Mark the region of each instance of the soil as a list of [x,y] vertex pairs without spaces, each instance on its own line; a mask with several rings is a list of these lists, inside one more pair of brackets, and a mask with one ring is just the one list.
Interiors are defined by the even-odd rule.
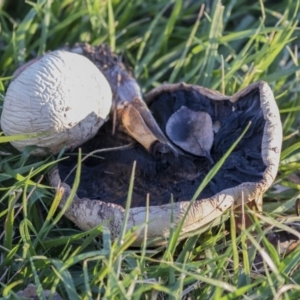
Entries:
[[[205,157],[197,157],[186,153],[177,158],[170,154],[159,157],[154,157],[132,139],[119,131],[112,135],[112,124],[109,120],[99,131],[95,137],[81,146],[82,152],[86,154],[97,149],[116,147],[133,143],[132,147],[125,149],[102,152],[94,155],[83,162],[80,185],[77,193],[80,198],[98,199],[107,202],[115,203],[125,207],[133,162],[137,162],[136,166],[135,179],[131,207],[140,207],[145,206],[147,193],[149,193],[151,206],[165,204],[174,201],[190,200],[205,176],[214,165]],[[183,106],[195,111],[203,111],[209,113],[214,124],[217,120],[220,124],[220,129],[215,133],[213,145],[210,153],[213,161],[217,162],[239,136],[250,121],[252,121],[251,127],[216,175],[201,193],[198,199],[202,199],[210,197],[224,189],[234,187],[244,182],[257,182],[263,179],[263,173],[266,168],[261,157],[261,148],[263,132],[265,121],[260,106],[259,92],[258,88],[240,99],[234,104],[227,100],[221,101],[214,101],[194,91],[188,91],[184,90],[161,93],[152,103],[150,108],[160,127],[165,132],[166,124],[171,115]],[[77,162],[77,148],[72,153],[68,153],[69,158],[58,164],[61,178],[63,181]],[[66,181],[71,187],[74,179],[74,171]]]

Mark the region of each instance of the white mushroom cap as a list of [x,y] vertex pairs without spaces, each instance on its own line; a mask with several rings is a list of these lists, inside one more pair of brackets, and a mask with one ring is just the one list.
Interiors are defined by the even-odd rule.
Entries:
[[35,145],[39,147],[33,153],[37,155],[44,155],[48,153],[58,153],[64,145],[68,148],[73,148],[83,143],[94,136],[109,114],[112,103],[112,94],[110,86],[104,76],[94,64],[83,56],[65,51],[58,50],[47,54],[39,60],[28,67],[10,83],[5,98],[1,120],[1,127],[6,135],[13,135],[39,133],[46,133],[40,137],[12,142],[13,146],[22,151],[26,145]]

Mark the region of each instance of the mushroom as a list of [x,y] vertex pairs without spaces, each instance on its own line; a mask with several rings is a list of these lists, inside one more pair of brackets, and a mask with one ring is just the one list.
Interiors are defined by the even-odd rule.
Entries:
[[128,72],[108,47],[100,46],[96,49],[85,44],[79,44],[72,48],[67,47],[47,54],[42,57],[32,60],[14,72],[14,79],[9,86],[5,98],[1,119],[1,127],[6,135],[23,134],[33,134],[40,133],[39,137],[12,142],[13,146],[21,151],[27,146],[33,145],[38,147],[31,153],[37,155],[56,154],[64,147],[72,149],[93,137],[106,120],[111,112],[114,120],[113,133],[117,125],[121,130],[138,141],[150,152],[155,155],[165,154],[170,152],[177,156],[178,151],[170,143],[156,123],[143,100],[140,88],[136,81]]
[[21,72],[10,84],[6,93],[1,119],[1,127],[6,135],[11,135],[41,133],[38,137],[12,142],[13,146],[21,151],[27,146],[32,145],[38,146],[32,154],[43,155],[51,153],[58,153],[63,147],[74,148],[94,136],[100,127],[107,118],[112,104],[112,93],[108,81],[95,65],[83,56],[64,51],[53,51],[31,64]]
[[[209,155],[217,163],[251,120],[252,124],[246,134],[228,158],[215,176],[200,194],[195,201],[191,203],[192,197],[205,176],[213,166],[210,157],[202,156],[200,152],[190,153],[190,136],[197,136],[198,121],[194,119],[188,133],[180,146],[179,162],[173,164],[169,161],[159,160],[151,155],[138,144],[128,149],[102,152],[101,156],[105,159],[90,158],[82,163],[81,181],[73,201],[64,214],[84,231],[101,224],[108,228],[114,237],[118,237],[122,230],[122,225],[126,214],[125,210],[129,180],[133,161],[137,160],[135,180],[127,224],[128,229],[141,226],[133,245],[140,246],[146,238],[147,246],[157,246],[167,243],[171,228],[177,228],[183,219],[180,239],[194,234],[213,224],[217,220],[231,207],[235,208],[245,204],[254,204],[261,210],[261,196],[270,186],[275,178],[279,162],[282,137],[280,117],[273,94],[267,83],[259,81],[231,96],[226,96],[206,88],[183,83],[160,86],[145,95],[146,102],[163,134],[168,133],[176,146],[178,136],[170,131],[178,117],[180,122],[189,122],[185,114],[198,115],[209,114],[211,121],[204,121],[210,132],[207,140],[199,138],[201,143],[209,142],[204,151],[210,151]],[[69,160],[60,162],[57,168],[52,169],[49,174],[50,184],[62,191],[61,207],[63,207],[71,193],[74,174],[68,175],[78,161],[72,156]],[[82,145],[84,152],[124,144],[123,135],[111,135],[109,123],[105,123],[96,136]],[[213,134],[213,143],[211,147],[211,124],[218,124],[218,129]],[[148,216],[147,237],[143,228]],[[149,209],[146,205],[147,193],[150,200]],[[185,117],[179,117],[183,111]]]

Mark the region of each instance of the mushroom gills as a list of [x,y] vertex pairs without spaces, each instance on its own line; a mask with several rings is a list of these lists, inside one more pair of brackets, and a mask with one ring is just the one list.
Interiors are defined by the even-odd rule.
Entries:
[[[150,206],[157,206],[169,203],[172,195],[173,202],[191,199],[199,186],[212,167],[207,157],[194,155],[178,155],[179,164],[169,163],[170,152],[166,155],[167,161],[153,157],[140,143],[135,143],[132,147],[101,152],[101,157],[91,157],[83,162],[80,185],[77,192],[79,197],[93,199],[100,199],[106,202],[126,206],[129,180],[132,172],[132,164],[136,160],[135,180],[132,197],[131,207],[144,207],[147,194],[150,194]],[[260,113],[260,105],[259,90],[257,89],[243,96],[235,104],[226,99],[217,101],[213,101],[197,92],[182,89],[173,91],[162,92],[149,104],[149,108],[162,131],[168,136],[165,130],[170,119],[178,110],[195,113],[197,125],[200,111],[209,114],[214,124],[217,120],[221,125],[214,137],[210,153],[214,161],[218,161],[239,136],[241,129],[245,127],[250,119],[254,129],[249,131],[249,135],[241,140],[238,146],[229,156],[213,179],[209,182],[199,196],[198,200],[209,198],[225,189],[236,187],[244,182],[256,182],[263,179],[263,175],[266,167],[262,159],[261,148],[265,122],[264,117]],[[102,126],[95,137],[82,145],[82,153],[88,153],[96,149],[110,149],[131,143],[134,139],[118,130],[113,137],[111,129],[112,125],[111,119]],[[59,163],[60,176],[63,181],[77,163],[77,156],[70,155],[70,158]],[[138,121],[143,120],[137,111],[137,105],[132,101],[128,106],[135,106],[125,109],[131,111],[128,122],[134,127],[136,123],[131,116],[137,114]],[[71,186],[75,177],[74,171],[66,182]],[[197,136],[197,126],[190,127],[186,125]],[[253,107],[252,111],[247,109]]]
[[211,146],[212,148],[214,136],[213,127],[211,116],[207,112],[201,111],[194,111],[186,107],[187,106],[182,106],[181,108],[171,115],[166,125],[166,132],[171,141],[179,147],[187,152],[197,156],[204,156],[208,158],[211,163],[213,163],[213,160],[210,154]]

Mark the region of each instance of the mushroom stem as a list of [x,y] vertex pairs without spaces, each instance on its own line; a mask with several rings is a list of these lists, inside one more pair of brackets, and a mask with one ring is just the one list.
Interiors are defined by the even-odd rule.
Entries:
[[155,136],[154,136],[145,123],[141,115],[137,110],[132,104],[128,103],[128,104],[124,106],[124,109],[119,109],[118,111],[118,115],[124,128],[124,130],[123,131],[127,133],[145,147],[146,150],[150,151],[151,147],[151,146],[156,140]]

